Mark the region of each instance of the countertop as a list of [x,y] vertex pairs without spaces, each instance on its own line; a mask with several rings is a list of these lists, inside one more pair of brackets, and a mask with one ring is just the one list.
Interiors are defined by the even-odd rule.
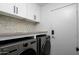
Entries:
[[35,37],[37,35],[41,34],[45,34],[49,31],[37,31],[35,32],[29,32],[25,33],[21,32],[11,33],[0,33],[0,41],[5,40],[17,38],[25,37],[30,36],[34,36]]

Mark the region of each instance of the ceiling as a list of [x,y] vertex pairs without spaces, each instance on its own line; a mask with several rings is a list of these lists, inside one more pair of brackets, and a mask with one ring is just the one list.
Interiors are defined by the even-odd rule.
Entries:
[[47,4],[49,3],[37,3],[41,6],[43,6]]

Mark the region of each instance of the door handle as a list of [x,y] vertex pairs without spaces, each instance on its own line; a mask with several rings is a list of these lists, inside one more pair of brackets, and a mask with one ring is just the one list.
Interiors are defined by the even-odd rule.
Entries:
[[77,46],[76,49],[77,53],[79,50],[79,48]]
[[55,36],[53,36],[51,37],[55,39]]

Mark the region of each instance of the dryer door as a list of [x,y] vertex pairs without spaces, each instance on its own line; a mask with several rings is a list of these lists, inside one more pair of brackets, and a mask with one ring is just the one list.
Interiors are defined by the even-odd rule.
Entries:
[[50,40],[47,40],[43,48],[41,49],[43,50],[42,53],[44,55],[49,55],[50,54],[50,50],[51,46]]

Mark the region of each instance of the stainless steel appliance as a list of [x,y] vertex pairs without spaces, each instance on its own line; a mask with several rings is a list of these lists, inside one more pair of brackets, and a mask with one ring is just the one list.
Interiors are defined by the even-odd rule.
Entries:
[[37,45],[36,40],[35,38],[34,40],[34,36],[28,36],[30,37],[26,37],[20,38],[12,39],[1,41],[0,42],[0,55],[36,55],[37,54],[37,50],[36,46],[37,48],[36,43]]
[[50,41],[50,36],[49,36],[45,34],[41,34],[36,36],[37,40],[37,54],[40,55],[49,55],[50,53],[51,44]]

